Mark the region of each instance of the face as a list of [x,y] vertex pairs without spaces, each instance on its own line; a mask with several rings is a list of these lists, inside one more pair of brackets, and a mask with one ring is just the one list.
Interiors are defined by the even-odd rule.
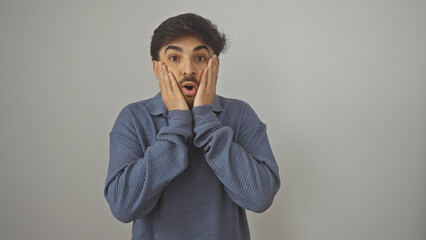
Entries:
[[214,54],[212,49],[207,45],[197,38],[193,37],[182,37],[162,47],[159,53],[159,60],[167,65],[168,70],[174,75],[180,87],[180,89],[186,101],[191,108],[193,103],[203,70],[207,65],[209,60]]

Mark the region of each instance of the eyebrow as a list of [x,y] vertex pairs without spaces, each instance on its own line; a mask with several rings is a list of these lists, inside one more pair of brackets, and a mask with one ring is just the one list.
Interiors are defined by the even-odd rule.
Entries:
[[[182,49],[180,47],[172,45],[168,45],[170,46],[167,46],[164,52],[164,56],[169,49],[174,50],[181,52],[182,52]],[[201,45],[196,47],[193,49],[193,52],[198,51],[204,49],[209,53],[210,53],[209,49],[205,45]]]
[[207,50],[208,53],[210,53],[208,48],[206,47],[208,46],[203,45],[199,45],[201,46],[196,46],[198,47],[194,48],[193,52],[198,51],[203,49]]
[[179,47],[173,45],[169,45],[165,50],[164,54],[166,54],[167,50],[171,49],[174,50],[181,52],[182,52],[182,49]]

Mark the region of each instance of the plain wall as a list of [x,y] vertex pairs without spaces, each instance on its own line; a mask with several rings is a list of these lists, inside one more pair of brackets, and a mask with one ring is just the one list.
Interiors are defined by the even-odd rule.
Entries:
[[37,240],[64,239],[131,239],[131,225],[118,222],[111,214],[103,193],[109,154],[109,132],[120,110],[127,104],[154,96],[159,91],[149,57],[149,43],[153,31],[165,18],[186,12],[194,12],[213,20],[228,36],[231,42],[229,50],[222,57],[217,93],[223,96],[242,99],[249,103],[267,125],[269,138],[280,169],[282,185],[272,207],[262,214],[248,213],[252,239],[321,240],[426,240],[426,2],[413,0],[309,1],[92,1],[32,1],[0,0],[0,239],[33,239]]

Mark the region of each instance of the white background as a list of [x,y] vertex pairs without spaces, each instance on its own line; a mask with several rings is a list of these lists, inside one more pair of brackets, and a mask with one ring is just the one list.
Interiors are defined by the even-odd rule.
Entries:
[[0,239],[34,239],[38,240],[63,239],[131,239],[131,225],[118,222],[112,215],[102,194],[108,165],[109,145],[108,135],[119,112],[126,104],[154,96],[158,90],[149,55],[149,45],[153,30],[168,17],[187,12],[194,12],[213,20],[229,37],[231,44],[228,52],[222,56],[217,93],[223,96],[242,99],[249,103],[267,125],[270,141],[280,169],[282,186],[271,208],[263,214],[248,213],[252,239],[321,240],[426,240],[426,2],[413,0],[307,1],[99,1],[16,1],[0,0]]

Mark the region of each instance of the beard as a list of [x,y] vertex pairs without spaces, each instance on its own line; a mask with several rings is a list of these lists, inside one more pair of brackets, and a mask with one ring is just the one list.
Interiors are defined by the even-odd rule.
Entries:
[[198,88],[199,82],[193,75],[190,76],[184,76],[178,83],[181,88],[185,82],[192,82],[196,84]]
[[185,99],[187,103],[189,108],[192,109],[195,97],[196,96],[189,96],[185,94],[184,93],[182,89],[183,89],[183,84],[187,82],[191,82],[195,84],[197,87],[198,90],[199,82],[193,75],[190,76],[185,76],[180,80],[178,82],[179,87],[181,92]]

